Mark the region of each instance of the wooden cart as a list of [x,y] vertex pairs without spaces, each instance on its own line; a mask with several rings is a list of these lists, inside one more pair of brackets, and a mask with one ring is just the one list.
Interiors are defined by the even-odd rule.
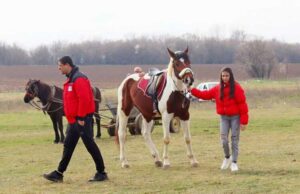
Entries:
[[[101,124],[101,128],[102,127],[106,128],[108,133],[111,137],[115,135],[115,131],[117,115],[117,104],[115,103],[106,103],[106,108],[104,109],[100,109],[100,117],[103,119],[108,120],[107,124]],[[139,135],[141,134],[142,124],[142,116],[138,109],[134,107],[130,113],[128,120],[127,127],[131,135]],[[175,117],[171,120],[169,128],[170,128],[170,132],[175,133],[179,132],[180,128],[180,123],[179,119]],[[154,118],[154,124],[151,131],[153,131],[154,127],[154,125],[161,125],[161,117],[160,116]],[[103,113],[108,110],[109,110],[112,116],[108,116],[101,113]]]

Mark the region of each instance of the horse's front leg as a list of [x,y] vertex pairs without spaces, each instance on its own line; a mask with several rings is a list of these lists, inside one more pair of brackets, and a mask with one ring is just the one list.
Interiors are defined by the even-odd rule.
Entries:
[[162,165],[161,159],[160,159],[158,150],[157,149],[155,145],[152,140],[151,135],[151,130],[154,123],[154,121],[152,120],[148,123],[143,117],[142,128],[142,134],[145,140],[147,145],[150,150],[151,154],[155,161],[155,165],[158,167],[161,167]]
[[192,150],[191,141],[190,127],[190,123],[189,120],[183,121],[182,119],[181,122],[181,126],[184,131],[184,138],[186,143],[187,149],[187,155],[189,159],[192,166],[193,167],[197,167],[198,165],[198,161],[196,159]]
[[99,138],[101,137],[100,122],[101,122],[100,118],[101,120],[99,113],[98,112],[94,114],[95,119],[97,127],[97,130],[96,137]]
[[63,130],[63,116],[62,115],[58,115],[57,118],[58,125],[60,133],[60,142],[63,143],[65,139],[64,131]]
[[55,134],[55,140],[53,141],[56,145],[59,141],[59,136],[58,129],[57,120],[55,115],[50,115],[51,120],[53,125],[53,127]]
[[170,142],[170,132],[169,128],[170,122],[173,116],[173,114],[168,114],[166,113],[162,115],[162,123],[164,135],[164,141],[163,158],[163,168],[165,168],[165,169],[170,167],[170,163],[168,153],[168,146]]

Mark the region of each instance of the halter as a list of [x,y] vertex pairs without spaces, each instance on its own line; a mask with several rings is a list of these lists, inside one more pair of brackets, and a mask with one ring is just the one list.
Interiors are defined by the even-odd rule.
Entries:
[[[187,73],[191,73],[193,76],[194,74],[192,70],[189,65],[189,64],[184,63],[187,61],[189,62],[189,58],[188,58],[187,54],[181,51],[177,51],[176,53],[175,51],[175,56],[172,61],[172,66],[174,70],[175,76],[180,80],[182,80],[184,75]],[[182,62],[182,64],[183,64],[185,68],[183,69],[179,72],[177,71],[176,66],[176,65],[178,61]],[[180,60],[183,59],[183,61]]]
[[[29,82],[31,82],[26,88],[26,95],[31,97],[32,99],[38,96],[38,88],[34,84],[38,82],[37,80],[32,80]],[[33,85],[34,87],[33,92],[31,88]]]
[[[36,103],[33,99],[38,96],[39,93],[38,88],[36,85],[32,85],[35,84],[39,81],[35,80],[33,81],[32,81],[26,89],[26,95],[30,96],[32,98],[29,103],[32,106],[38,110],[42,110],[45,114],[45,111],[49,113],[57,112],[59,110],[63,108],[63,102],[61,99],[55,98],[56,89],[55,86],[50,86],[50,90],[51,90],[50,94],[47,99],[47,103],[46,104],[41,106]],[[49,111],[50,107],[51,107],[52,103],[57,103],[62,105],[57,108],[57,109]],[[34,87],[33,92],[31,88],[31,87],[33,86]]]
[[186,73],[191,73],[193,76],[194,74],[191,68],[187,67],[188,68],[184,68],[179,74],[179,76],[182,80],[182,78]]
[[[176,72],[175,64],[175,60],[173,60],[172,63],[172,67],[175,75],[177,79],[181,80],[182,81],[184,75],[188,73],[191,73],[193,76],[194,74],[191,68],[189,67],[186,66],[188,65],[184,64],[186,67],[179,72]],[[183,90],[179,90],[174,80],[175,79],[172,79],[175,86],[178,91],[184,92]]]
[[[189,59],[185,52],[180,51],[176,51],[178,52],[175,52],[175,56],[172,61],[172,67],[175,75],[178,80],[182,81],[185,74],[190,73],[193,75],[195,74],[193,72],[189,65],[185,63],[185,61],[189,61]],[[187,106],[187,101],[191,100],[190,99],[186,97],[187,92],[188,94],[187,90],[180,90],[177,85],[174,79],[171,80],[173,81],[175,88],[175,90],[179,91],[180,94],[184,96],[184,100],[182,104],[182,108],[183,107]],[[176,63],[179,61],[181,61],[185,68],[183,68],[179,73],[176,68]],[[181,60],[182,58],[183,60],[182,62]]]

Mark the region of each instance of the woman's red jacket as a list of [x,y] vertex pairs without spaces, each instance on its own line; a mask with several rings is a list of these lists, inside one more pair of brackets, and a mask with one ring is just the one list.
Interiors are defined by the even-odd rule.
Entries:
[[240,85],[236,82],[235,83],[235,89],[234,96],[232,99],[230,96],[230,89],[229,84],[225,84],[224,87],[224,97],[222,101],[220,98],[220,84],[206,91],[201,91],[195,88],[191,89],[191,94],[196,97],[206,100],[208,100],[215,99],[216,105],[216,112],[220,115],[232,116],[235,115],[240,115],[240,123],[245,125],[248,124],[248,108],[244,91]]

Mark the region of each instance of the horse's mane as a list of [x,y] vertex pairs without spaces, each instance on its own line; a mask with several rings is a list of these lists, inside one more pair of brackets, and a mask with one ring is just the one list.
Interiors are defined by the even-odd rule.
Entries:
[[173,65],[172,64],[173,60],[174,59],[170,58],[170,61],[168,66],[167,73],[169,76],[172,76],[173,70]]

